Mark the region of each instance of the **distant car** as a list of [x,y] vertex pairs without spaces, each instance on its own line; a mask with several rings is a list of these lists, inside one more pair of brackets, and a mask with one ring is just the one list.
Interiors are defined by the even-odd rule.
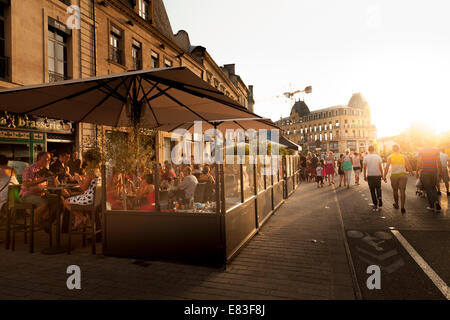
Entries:
[[22,184],[22,175],[23,169],[27,167],[29,165],[27,162],[21,161],[10,160],[7,165],[15,169],[17,178],[20,184],[21,182]]

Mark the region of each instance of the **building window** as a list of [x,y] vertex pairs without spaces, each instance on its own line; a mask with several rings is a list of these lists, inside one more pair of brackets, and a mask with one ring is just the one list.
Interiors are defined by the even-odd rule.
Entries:
[[133,69],[136,70],[141,70],[142,68],[142,47],[141,43],[133,39],[132,42],[132,55]]
[[322,141],[322,132],[320,135],[320,141]]
[[150,13],[150,5],[149,0],[138,0],[138,10],[139,16],[145,20],[149,20],[150,16],[149,11]]
[[315,141],[319,140],[318,139],[318,135],[316,134],[313,136],[315,137]]
[[335,127],[339,127],[339,120],[336,120],[336,122]]
[[329,128],[331,131],[333,128],[333,126],[331,122],[330,121]]
[[151,51],[151,67],[154,68],[158,68],[160,67],[160,63],[159,54],[155,53],[157,52]]
[[164,64],[166,68],[172,67],[173,64],[172,61],[168,60],[169,59],[164,59]]
[[87,2],[87,16],[92,19],[94,14],[94,0],[87,0],[88,4]]
[[329,135],[329,140],[332,141],[333,139],[333,134],[331,131]]
[[8,70],[9,72],[8,63],[8,59],[6,56],[6,47],[5,20],[5,5],[1,3],[0,4],[0,78],[4,78],[8,76]]
[[122,37],[123,32],[115,26],[111,25],[110,36],[110,60],[114,62],[119,64],[123,64],[122,58],[123,36]]
[[63,80],[67,79],[67,35],[61,31],[53,27],[49,26],[48,33],[49,33],[48,44],[48,64],[49,82],[54,82]]

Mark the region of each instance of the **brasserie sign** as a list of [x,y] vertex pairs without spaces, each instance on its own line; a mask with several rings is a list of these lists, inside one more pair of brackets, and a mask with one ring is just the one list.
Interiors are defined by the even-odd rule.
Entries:
[[46,132],[55,132],[69,134],[73,133],[73,127],[71,122],[59,120],[36,117],[27,115],[23,115],[13,114],[5,112],[1,115],[0,120],[0,127],[4,127],[14,129],[31,129]]

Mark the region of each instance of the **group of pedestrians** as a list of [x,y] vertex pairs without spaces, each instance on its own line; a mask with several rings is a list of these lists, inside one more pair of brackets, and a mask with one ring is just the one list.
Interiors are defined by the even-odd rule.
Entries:
[[[402,214],[406,213],[405,205],[408,174],[414,175],[414,170],[407,156],[401,153],[399,145],[394,145],[392,152],[387,159],[385,167],[383,169],[383,160],[375,151],[374,147],[370,145],[366,154],[355,152],[351,153],[348,149],[335,161],[334,155],[331,151],[326,155],[318,156],[311,153],[301,158],[302,176],[305,181],[316,181],[318,188],[322,188],[327,180],[330,187],[334,182],[336,164],[339,177],[339,188],[342,184],[349,189],[351,184],[352,171],[355,176],[355,184],[360,185],[360,175],[362,170],[364,180],[368,183],[371,195],[373,211],[377,211],[383,206],[381,182],[387,183],[387,174],[391,171],[390,179],[394,200],[393,207],[400,210]],[[429,205],[426,209],[438,212],[442,210],[439,201],[440,189],[440,181],[444,181],[447,191],[447,195],[450,196],[449,187],[449,173],[450,161],[449,156],[435,148],[427,147],[418,151],[418,161],[415,170],[416,177],[421,183],[426,193]]]

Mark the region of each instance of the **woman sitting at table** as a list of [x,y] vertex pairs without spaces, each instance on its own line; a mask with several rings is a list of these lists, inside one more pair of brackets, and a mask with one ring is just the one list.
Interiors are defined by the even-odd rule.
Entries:
[[112,170],[112,175],[110,180],[108,184],[107,185],[107,200],[110,204],[112,210],[122,210],[123,208],[121,197],[123,189],[123,185],[122,174],[114,167]]
[[206,182],[208,182],[212,184],[215,184],[215,180],[213,176],[212,176],[210,172],[210,168],[209,166],[205,166],[203,169],[202,173],[199,178],[199,183]]
[[[84,177],[76,175],[75,178],[80,183],[80,188],[83,192],[81,195],[74,196],[67,198],[64,202],[65,207],[69,210],[71,210],[71,205],[75,204],[78,205],[92,205],[94,200],[94,196],[98,182],[99,172],[98,166],[99,164],[99,158],[93,150],[89,150],[84,154],[84,158],[87,164],[86,173]],[[83,214],[83,212],[73,211],[74,218],[74,222],[73,229],[76,229],[88,222],[88,217]]]
[[15,169],[7,166],[8,160],[6,156],[0,153],[0,220],[6,216],[7,207],[3,208],[3,206],[7,203],[8,199],[8,185],[18,185],[19,183],[16,177]]
[[141,205],[139,209],[139,210],[146,211],[154,211],[155,209],[155,187],[153,183],[153,175],[151,174],[145,174],[144,179],[139,187],[136,192],[136,196],[138,200],[145,204]]

